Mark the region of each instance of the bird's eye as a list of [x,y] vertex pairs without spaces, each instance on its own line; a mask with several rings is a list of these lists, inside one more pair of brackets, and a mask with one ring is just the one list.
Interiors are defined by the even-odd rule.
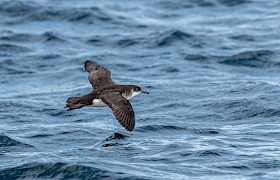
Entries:
[[136,91],[141,91],[141,88],[140,87],[136,87]]

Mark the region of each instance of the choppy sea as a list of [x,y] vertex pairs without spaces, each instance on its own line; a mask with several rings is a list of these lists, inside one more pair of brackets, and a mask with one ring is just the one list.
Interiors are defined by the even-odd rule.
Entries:
[[[0,5],[0,179],[239,179],[280,179],[280,9],[280,0],[197,0],[111,1],[1,0]],[[116,83],[124,84],[135,84],[150,92],[150,95],[139,95],[130,100],[136,115],[136,129],[132,132],[128,132],[116,121],[109,108],[85,108],[68,112],[63,108],[68,97],[83,95],[92,90],[82,63],[88,59],[93,60],[109,68]]]

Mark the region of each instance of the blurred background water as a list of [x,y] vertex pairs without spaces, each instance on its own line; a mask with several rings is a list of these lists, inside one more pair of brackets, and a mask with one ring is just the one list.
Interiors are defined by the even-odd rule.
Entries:
[[[186,1],[174,0],[136,1],[73,1],[37,0],[19,1],[1,0],[0,6],[0,179],[92,179],[96,178],[115,179],[280,179],[280,106],[279,102],[280,86],[280,0],[190,0]],[[131,100],[136,116],[136,129],[130,133],[120,126],[108,108],[85,108],[69,112],[63,108],[67,97],[81,95],[92,91],[82,64],[87,59],[93,60],[107,67],[112,71],[113,79],[118,83],[139,85],[151,95],[139,95]]]

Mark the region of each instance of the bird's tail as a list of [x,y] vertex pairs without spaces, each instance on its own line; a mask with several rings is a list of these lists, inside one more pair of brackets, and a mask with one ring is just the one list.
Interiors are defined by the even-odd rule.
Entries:
[[69,108],[66,110],[68,111],[76,109],[82,108],[84,105],[81,100],[81,97],[69,97],[66,102],[66,104],[65,108]]
[[66,110],[68,111],[76,109],[82,108],[83,106],[92,105],[92,102],[95,97],[96,99],[97,93],[93,92],[90,93],[80,97],[70,97],[67,99],[65,108],[69,108]]

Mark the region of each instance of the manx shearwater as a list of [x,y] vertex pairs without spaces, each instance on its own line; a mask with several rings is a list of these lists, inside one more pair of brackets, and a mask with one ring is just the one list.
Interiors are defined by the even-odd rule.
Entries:
[[129,101],[131,98],[139,94],[143,93],[150,94],[142,90],[139,86],[135,85],[120,85],[115,83],[112,79],[110,70],[94,62],[87,60],[84,65],[85,69],[89,73],[88,77],[89,81],[92,85],[93,91],[90,93],[80,97],[68,97],[65,108],[69,108],[66,110],[68,111],[81,108],[87,106],[100,107],[104,107],[109,106],[113,112],[116,118],[119,122],[126,130],[131,131],[135,128],[135,115],[132,107]]

